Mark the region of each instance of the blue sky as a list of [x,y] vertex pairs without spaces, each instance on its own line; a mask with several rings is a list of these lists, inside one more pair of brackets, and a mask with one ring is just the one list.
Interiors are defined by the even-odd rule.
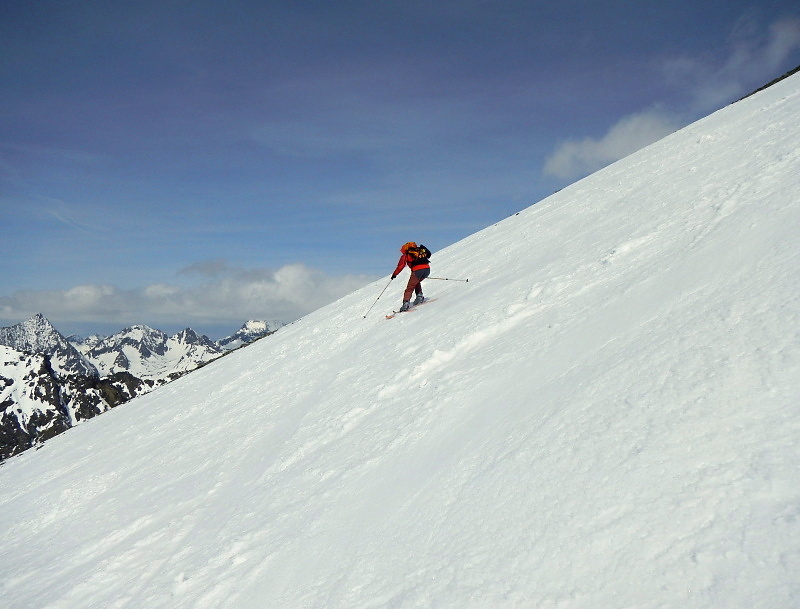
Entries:
[[402,242],[421,241],[436,251],[541,199],[577,179],[721,107],[800,64],[800,6],[794,1],[703,0],[665,3],[648,0],[535,2],[466,0],[458,2],[167,0],[123,3],[5,0],[0,7],[0,324],[8,326],[41,311],[64,333],[108,333],[139,322],[170,332],[190,326],[215,338],[231,333],[248,318],[289,321],[393,270]]

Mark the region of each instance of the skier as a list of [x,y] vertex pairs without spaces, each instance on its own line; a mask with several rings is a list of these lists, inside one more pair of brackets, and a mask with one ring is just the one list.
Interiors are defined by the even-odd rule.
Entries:
[[430,275],[430,269],[429,258],[431,255],[430,251],[423,245],[417,246],[416,242],[407,242],[400,248],[401,254],[397,267],[391,277],[393,281],[406,266],[410,267],[411,273],[403,298],[403,302],[400,311],[407,311],[413,304],[409,301],[413,292],[417,293],[413,305],[421,304],[424,300],[421,284],[422,281]]

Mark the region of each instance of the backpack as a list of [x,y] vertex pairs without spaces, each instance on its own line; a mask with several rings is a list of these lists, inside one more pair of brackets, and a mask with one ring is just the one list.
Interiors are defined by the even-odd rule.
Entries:
[[432,254],[428,248],[421,244],[419,246],[413,247],[408,248],[407,253],[411,256],[414,261],[422,261],[426,262],[431,258]]

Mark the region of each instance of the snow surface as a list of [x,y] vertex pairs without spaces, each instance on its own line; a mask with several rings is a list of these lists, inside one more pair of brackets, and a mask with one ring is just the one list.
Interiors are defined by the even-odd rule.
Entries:
[[48,407],[37,394],[36,385],[40,380],[38,374],[45,362],[45,357],[40,354],[23,353],[5,345],[0,345],[0,415],[4,413],[7,404],[13,404],[22,425],[30,425],[30,420],[36,410],[41,410]]
[[256,343],[6,462],[0,470],[0,594],[9,609],[518,608],[797,608],[800,599],[800,75],[719,112],[432,257],[435,277],[470,278],[468,283],[427,280],[426,293],[437,301],[388,321],[382,315],[399,303],[404,280],[396,280],[369,315],[363,317],[387,281],[376,282]]

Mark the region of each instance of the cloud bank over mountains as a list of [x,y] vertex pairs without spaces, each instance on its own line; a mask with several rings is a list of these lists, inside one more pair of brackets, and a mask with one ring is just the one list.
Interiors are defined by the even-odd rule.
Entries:
[[62,326],[69,322],[101,322],[123,326],[138,323],[146,323],[155,327],[219,325],[240,325],[243,320],[263,317],[290,322],[359,288],[376,278],[363,275],[332,276],[302,264],[288,264],[276,270],[260,268],[245,269],[230,267],[225,260],[210,260],[197,263],[180,271],[174,283],[157,283],[134,289],[123,289],[112,285],[84,284],[61,290],[26,290],[16,292],[9,297],[0,297],[0,319],[15,319],[43,311],[49,319],[56,321]]

